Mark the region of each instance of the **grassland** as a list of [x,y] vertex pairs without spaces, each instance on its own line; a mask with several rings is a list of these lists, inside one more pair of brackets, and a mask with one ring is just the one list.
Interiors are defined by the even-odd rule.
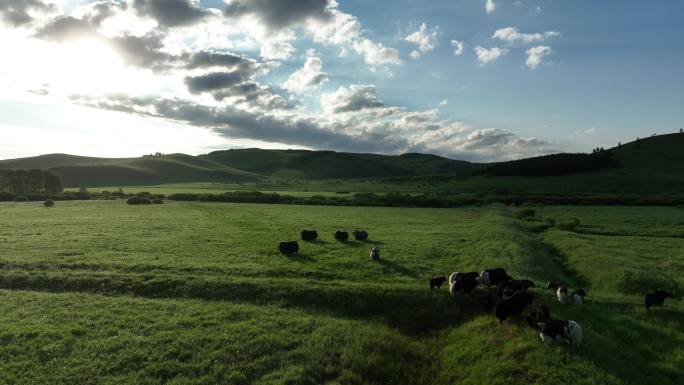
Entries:
[[[684,303],[669,301],[665,308],[647,312],[642,307],[642,291],[659,286],[680,290],[684,285],[684,210],[676,208],[606,207],[539,207],[535,221],[517,221],[504,206],[451,209],[376,208],[190,203],[170,202],[156,206],[128,206],[122,201],[59,202],[49,210],[36,203],[0,203],[0,321],[0,383],[103,384],[125,383],[138,384],[517,384],[681,384],[684,380]],[[452,299],[445,289],[431,292],[426,285],[430,276],[503,265],[514,275],[533,279],[539,285],[550,279],[591,289],[587,304],[581,307],[560,306],[546,290],[535,289],[557,316],[574,319],[584,327],[585,340],[580,348],[542,345],[536,334],[519,320],[500,326],[483,303],[483,290],[471,298]],[[302,228],[317,228],[323,239],[303,244],[299,256],[283,257],[275,250],[276,241],[295,239]],[[338,228],[369,230],[371,238],[368,242],[335,243],[331,234]],[[571,233],[547,226],[546,218],[576,217],[581,224]],[[370,245],[380,245],[383,258],[378,264],[368,260]]]

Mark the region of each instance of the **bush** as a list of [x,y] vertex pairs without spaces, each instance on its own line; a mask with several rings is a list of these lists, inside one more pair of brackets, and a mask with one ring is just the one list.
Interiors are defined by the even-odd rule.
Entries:
[[561,221],[557,224],[557,228],[564,231],[574,231],[576,227],[580,224],[579,220],[575,218],[568,218],[570,219],[565,219]]
[[669,277],[652,270],[634,270],[626,270],[622,275],[617,278],[617,288],[622,292],[626,294],[644,294],[650,291],[660,289],[678,292],[679,288],[676,282]]
[[165,202],[161,199],[155,199],[151,201],[153,202],[151,203],[156,204],[162,204]]
[[15,202],[27,202],[28,200],[29,199],[25,196],[21,195],[17,196],[14,199]]
[[536,214],[534,210],[530,208],[523,208],[514,212],[514,217],[518,219],[529,219],[534,218],[535,214]]
[[132,205],[141,205],[150,204],[152,203],[149,199],[141,197],[139,197],[135,196],[137,197],[132,197],[127,200],[127,204]]
[[44,206],[49,208],[54,206],[55,202],[53,200],[49,199],[43,202],[43,204]]
[[7,202],[12,201],[15,199],[15,195],[11,193],[7,192],[0,192],[0,202]]
[[546,218],[546,222],[549,226],[553,226],[552,227],[556,225],[556,221],[555,218]]

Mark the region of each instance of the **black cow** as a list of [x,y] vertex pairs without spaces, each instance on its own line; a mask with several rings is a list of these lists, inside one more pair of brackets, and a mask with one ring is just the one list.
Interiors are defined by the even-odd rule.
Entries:
[[283,254],[288,255],[297,253],[299,250],[299,246],[297,242],[295,241],[290,241],[288,242],[280,242],[278,246],[279,251]]
[[479,284],[478,280],[473,278],[465,278],[467,279],[457,280],[451,284],[450,289],[451,295],[456,296],[459,292],[463,292],[465,294],[470,294]]
[[302,230],[301,233],[301,239],[304,241],[314,241],[318,238],[318,234],[316,230]]
[[504,291],[508,290],[513,292],[520,291],[527,291],[528,288],[534,286],[533,282],[528,280],[504,280],[499,282],[498,287],[498,293],[499,297],[503,297]]
[[368,239],[368,234],[366,231],[362,230],[356,230],[352,232],[353,235],[356,240],[363,241]]
[[336,240],[341,241],[343,242],[348,240],[349,238],[349,233],[345,231],[337,230],[334,236]]
[[501,281],[506,280],[512,280],[513,278],[507,274],[507,272],[502,268],[496,268],[492,269],[488,269],[481,272],[480,277],[481,282],[485,285],[489,286],[494,285],[498,285]]
[[529,326],[535,329],[538,329],[538,323],[547,323],[550,319],[550,308],[546,304],[539,302],[535,302],[532,306],[530,316],[527,317],[527,321]]
[[562,341],[572,345],[579,346],[583,338],[582,328],[577,322],[570,320],[552,320],[550,319],[545,322],[541,322],[537,324],[537,329],[540,333],[540,338],[545,342]]
[[457,279],[455,280],[470,279],[468,278],[476,279],[478,278],[480,274],[477,272],[468,272],[464,273],[458,272],[455,277]]
[[662,306],[666,298],[674,298],[673,293],[661,290],[656,290],[655,292],[646,294],[644,302],[646,309],[649,310],[651,306]]
[[434,289],[435,287],[440,288],[443,283],[446,282],[447,278],[443,276],[439,276],[441,277],[433,277],[432,280],[431,278],[429,283],[431,289]]
[[513,296],[509,298],[500,300],[495,307],[495,315],[499,320],[501,325],[508,318],[522,314],[526,306],[532,303],[535,298],[533,294],[523,291],[513,293]]
[[587,290],[585,289],[581,289],[581,288],[574,291],[570,294],[570,298],[572,299],[575,304],[582,304],[584,300],[584,298],[587,294]]

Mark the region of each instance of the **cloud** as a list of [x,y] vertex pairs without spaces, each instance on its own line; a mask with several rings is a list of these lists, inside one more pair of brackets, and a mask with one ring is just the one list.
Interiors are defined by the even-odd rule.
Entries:
[[493,47],[488,49],[480,46],[477,46],[473,49],[477,56],[477,60],[483,65],[495,60],[505,55],[509,52],[508,49],[504,49],[497,47]]
[[386,47],[379,43],[372,42],[371,40],[362,37],[361,39],[353,43],[353,50],[359,54],[363,55],[365,63],[373,67],[377,66],[395,64],[400,64],[401,62],[397,49]]
[[236,69],[253,73],[261,68],[261,64],[254,60],[245,56],[225,52],[205,51],[201,51],[192,54],[187,57],[186,69],[192,69],[218,67],[221,67],[225,69]]
[[332,9],[338,6],[336,2],[329,0],[232,0],[227,3],[223,13],[230,18],[239,18],[250,17],[255,19],[265,27],[271,33],[275,33],[285,29],[300,26],[311,20],[328,22],[333,16]]
[[455,56],[459,56],[463,54],[464,50],[465,47],[463,42],[456,40],[451,40],[451,43],[454,48],[454,54]]
[[105,41],[117,50],[124,60],[131,65],[142,68],[150,69],[156,72],[162,72],[168,69],[180,59],[163,51],[163,35],[152,33],[141,37],[128,35],[106,39]]
[[559,36],[561,33],[554,31],[547,31],[543,33],[521,33],[517,28],[513,27],[508,27],[499,29],[493,34],[492,38],[498,39],[506,42],[510,44],[517,42],[521,42],[527,44],[543,41],[550,38]]
[[260,55],[263,59],[268,60],[286,60],[290,58],[296,51],[295,47],[288,41],[266,40],[262,45],[260,51]]
[[416,45],[418,49],[411,52],[411,59],[418,59],[424,53],[434,50],[437,45],[437,41],[440,35],[439,28],[435,27],[430,31],[427,30],[427,25],[423,22],[417,31],[413,32],[404,38],[405,41]]
[[149,17],[155,19],[161,28],[186,26],[200,22],[213,13],[209,10],[202,8],[198,1],[192,0],[133,0],[133,7],[139,15]]
[[496,9],[496,2],[495,4],[494,0],[486,0],[485,5],[485,9],[487,14],[489,14],[495,11]]
[[527,58],[525,63],[527,67],[533,70],[537,68],[541,63],[543,58],[553,53],[552,49],[547,46],[539,45],[526,50]]
[[439,103],[440,108],[442,106],[446,106],[448,103],[448,99],[445,99],[443,100]]
[[56,10],[55,4],[50,4],[37,0],[0,0],[0,20],[14,27],[24,26],[33,22],[34,18],[34,14],[43,14],[52,12]]
[[377,92],[375,87],[371,85],[351,85],[348,87],[341,87],[336,91],[321,95],[321,104],[326,112],[333,113],[339,113],[356,111],[385,107],[385,104],[377,98]]
[[322,67],[323,63],[320,57],[310,54],[307,58],[303,67],[290,75],[283,85],[283,88],[291,92],[300,93],[312,88],[315,88],[329,81],[330,77],[328,73],[322,71]]
[[61,42],[80,38],[95,37],[97,36],[96,30],[90,21],[76,18],[69,16],[61,16],[51,20],[36,32],[36,36],[46,40]]

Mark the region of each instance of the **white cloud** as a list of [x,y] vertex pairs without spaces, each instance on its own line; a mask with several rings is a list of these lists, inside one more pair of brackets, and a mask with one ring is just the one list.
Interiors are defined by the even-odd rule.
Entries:
[[485,9],[487,14],[489,14],[495,11],[496,9],[496,2],[495,4],[494,0],[486,0],[485,5]]
[[380,43],[376,43],[366,38],[362,38],[359,40],[354,42],[352,47],[357,54],[363,55],[365,63],[373,67],[392,64],[400,64],[399,54],[397,50],[393,48],[386,47]]
[[537,68],[541,64],[542,60],[545,56],[549,55],[553,52],[550,47],[541,45],[530,48],[525,52],[528,56],[525,64],[529,68],[533,70]]
[[266,40],[261,46],[260,52],[260,56],[266,60],[287,60],[295,53],[296,49],[290,42],[286,41]]
[[312,53],[309,54],[303,67],[291,74],[282,87],[291,92],[300,93],[312,88],[316,88],[321,85],[329,81],[330,77],[328,73],[322,71],[322,67],[323,63],[320,57],[316,56]]
[[459,56],[463,54],[464,50],[464,46],[465,47],[463,42],[456,40],[451,40],[451,43],[454,48],[454,54],[455,56]]
[[476,53],[478,62],[479,62],[483,65],[495,60],[496,60],[505,55],[509,52],[508,49],[496,47],[489,48],[489,49],[480,46],[474,47],[474,52]]
[[428,31],[426,23],[422,23],[418,30],[413,32],[404,38],[405,41],[417,45],[417,50],[412,51],[410,55],[412,59],[418,59],[424,53],[434,50],[437,45],[437,41],[440,35],[439,28],[435,26],[432,30]]
[[448,99],[443,99],[445,100],[442,100],[439,104],[440,107],[445,106],[448,104]]
[[543,33],[522,33],[515,27],[505,27],[507,28],[498,29],[492,36],[492,38],[504,41],[510,44],[520,42],[527,44],[543,41],[550,38],[559,36],[561,33],[554,31],[547,31]]

